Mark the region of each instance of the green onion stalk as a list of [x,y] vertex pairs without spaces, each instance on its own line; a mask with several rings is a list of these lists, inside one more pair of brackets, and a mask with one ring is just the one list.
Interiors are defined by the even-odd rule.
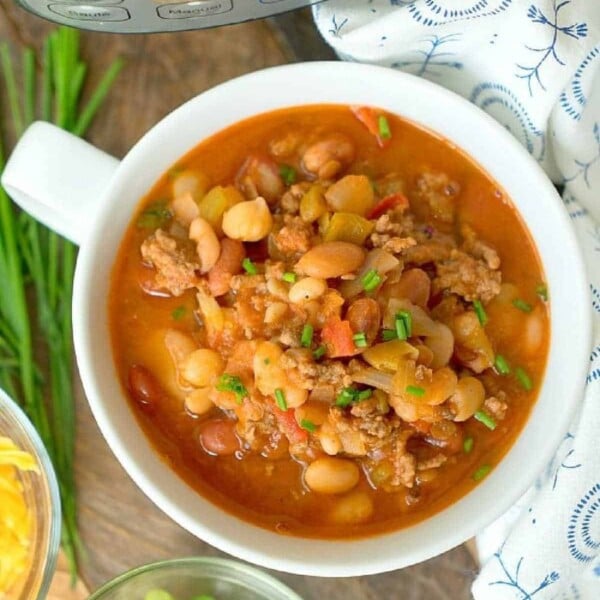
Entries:
[[[77,556],[81,549],[77,526],[77,513],[74,475],[75,421],[72,364],[73,357],[72,338],[71,302],[76,249],[74,245],[40,224],[13,204],[4,189],[0,188],[0,331],[0,386],[21,404],[41,436],[52,460],[58,478],[62,507],[62,546],[68,558],[73,581],[77,572]],[[123,65],[119,58],[111,65],[85,104],[81,107],[81,93],[86,80],[87,66],[80,57],[79,32],[62,26],[47,36],[40,58],[31,48],[25,48],[17,65],[7,44],[0,45],[1,99],[7,102],[0,107],[9,118],[15,140],[36,117],[51,122],[79,136],[85,134]],[[0,175],[5,165],[7,134],[0,130]],[[36,60],[42,65],[41,83],[36,68]]]

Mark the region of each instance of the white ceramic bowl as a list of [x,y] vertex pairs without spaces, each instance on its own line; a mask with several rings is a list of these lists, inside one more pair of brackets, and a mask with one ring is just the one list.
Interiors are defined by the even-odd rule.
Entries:
[[[199,95],[166,117],[142,138],[120,164],[79,141],[40,124],[34,126],[16,150],[5,172],[4,183],[19,203],[81,244],[74,293],[74,334],[79,369],[93,413],[110,447],[135,482],[161,509],[189,531],[222,550],[265,567],[318,576],[353,576],[397,569],[431,557],[464,542],[506,511],[529,487],[548,462],[567,429],[584,382],[591,328],[584,268],[573,231],[557,192],[535,161],[501,125],[462,98],[425,80],[381,67],[337,62],[297,64],[269,69],[238,78]],[[194,492],[158,457],[141,431],[123,393],[113,362],[107,319],[107,300],[112,264],[135,205],[170,165],[208,136],[246,117],[282,107],[318,103],[374,105],[409,119],[447,138],[476,160],[507,192],[530,229],[542,260],[551,299],[551,344],[545,381],[526,427],[502,462],[476,489],[442,512],[411,527],[383,535],[356,540],[334,541],[294,538],[264,530],[229,515]]]

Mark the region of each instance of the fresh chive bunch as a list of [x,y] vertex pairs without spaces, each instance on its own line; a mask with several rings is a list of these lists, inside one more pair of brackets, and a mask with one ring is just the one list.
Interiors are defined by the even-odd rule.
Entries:
[[[72,375],[72,342],[71,299],[76,250],[75,246],[15,207],[4,190],[0,187],[0,319],[0,386],[21,404],[37,429],[51,457],[58,477],[62,506],[62,546],[68,558],[72,577],[76,576],[76,555],[80,545],[78,532],[74,475],[75,420]],[[35,118],[50,121],[79,136],[86,132],[123,65],[119,58],[110,66],[84,106],[80,108],[80,98],[88,70],[87,64],[80,57],[79,32],[62,26],[53,31],[45,40],[41,57],[29,48],[23,50],[20,63],[16,63],[7,44],[0,45],[0,64],[5,93],[0,96],[8,105],[0,107],[9,118],[16,139]],[[0,129],[0,174],[5,166],[5,148],[9,141]],[[36,61],[42,64],[41,83],[37,80]]]

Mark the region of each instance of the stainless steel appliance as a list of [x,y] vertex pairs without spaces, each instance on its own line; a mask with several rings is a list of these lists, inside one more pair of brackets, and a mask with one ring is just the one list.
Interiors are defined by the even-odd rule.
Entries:
[[280,13],[317,3],[322,0],[114,0],[16,0],[17,4],[29,11],[54,22],[82,29],[119,33],[153,33],[207,28],[271,16]]

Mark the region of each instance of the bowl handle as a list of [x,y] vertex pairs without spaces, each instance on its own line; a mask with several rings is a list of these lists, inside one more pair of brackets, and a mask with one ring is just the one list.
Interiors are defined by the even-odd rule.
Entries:
[[1,180],[3,187],[20,207],[44,224],[79,245],[85,240],[88,230],[94,221],[96,209],[120,161],[75,136],[47,122],[38,121],[30,125],[18,142],[4,170]]

